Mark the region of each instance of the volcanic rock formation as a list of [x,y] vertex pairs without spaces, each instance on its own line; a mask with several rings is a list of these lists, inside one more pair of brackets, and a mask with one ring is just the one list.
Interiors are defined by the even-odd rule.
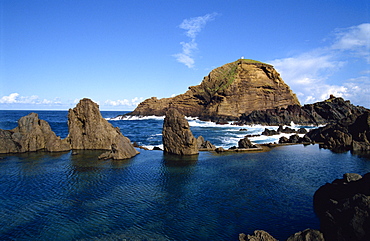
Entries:
[[4,130],[0,129],[0,153],[19,153],[33,151],[43,150],[52,152],[65,151],[69,150],[70,148],[69,144],[65,140],[61,140],[59,136],[58,138],[55,134],[51,129],[49,124],[45,121],[39,119],[38,114],[34,113],[30,113],[29,115],[23,117],[18,120],[18,126],[11,130]]
[[342,119],[336,123],[326,125],[326,126],[313,130],[306,134],[312,141],[322,143],[320,146],[321,147],[329,149],[336,151],[346,151],[350,150],[357,151],[370,151],[370,112],[366,112],[359,116],[351,115],[346,118]]
[[133,146],[128,138],[122,135],[118,127],[115,128],[106,120],[101,116],[98,105],[89,99],[84,98],[77,104],[75,108],[69,110],[68,116],[69,136],[66,138],[70,144],[72,149],[95,150],[109,150],[109,152],[104,154],[99,158],[110,159],[125,159],[133,157],[139,153]]
[[163,126],[162,137],[163,142],[164,152],[172,154],[181,155],[193,155],[199,153],[198,149],[197,140],[193,135],[190,129],[190,127],[184,115],[180,113],[176,109],[172,108],[167,111],[166,116],[164,120]]
[[361,175],[353,173],[344,174],[343,179],[337,179],[330,184],[328,183],[321,187],[315,192],[314,199],[314,204],[315,210],[320,219],[320,229],[324,234],[325,240],[332,241],[360,241],[370,240],[370,173],[365,174],[363,177]]
[[191,86],[187,92],[171,98],[158,99],[155,97],[150,98],[139,104],[135,110],[127,115],[147,116],[152,115],[163,116],[169,108],[175,108],[181,113],[187,116],[202,117],[200,118],[214,121],[225,120],[236,120],[243,114],[248,114],[255,110],[265,110],[279,107],[284,108],[290,105],[299,105],[299,101],[290,89],[288,85],[284,83],[279,74],[271,65],[266,64],[256,61],[244,59],[240,59],[234,62],[226,64],[211,71],[203,80],[200,85],[195,86]]
[[240,119],[239,124],[249,124],[274,125],[289,125],[293,122],[300,125],[319,125],[326,124],[338,121],[349,116],[356,117],[370,110],[359,106],[355,106],[348,101],[346,101],[342,98],[337,98],[331,95],[329,99],[324,101],[313,103],[315,104],[308,104],[303,106],[295,105],[290,105],[285,108],[279,108],[260,110],[256,110],[250,113],[243,114]]

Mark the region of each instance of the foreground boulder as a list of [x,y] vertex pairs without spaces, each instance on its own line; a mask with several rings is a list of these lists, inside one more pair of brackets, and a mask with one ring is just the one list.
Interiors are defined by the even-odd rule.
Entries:
[[314,195],[314,207],[316,212],[320,219],[320,229],[324,234],[325,240],[350,241],[360,241],[370,240],[370,173],[365,174],[363,177],[357,174],[349,173],[351,174],[345,174],[342,179],[337,179],[330,184],[328,183],[318,189]]
[[125,159],[133,157],[139,153],[131,143],[129,139],[121,134],[119,128],[115,128],[106,120],[101,115],[98,105],[89,99],[84,98],[77,104],[75,108],[69,110],[68,117],[69,136],[65,139],[70,143],[72,149],[79,150],[77,149],[88,150],[108,150],[108,152],[103,154],[99,158],[110,159]]
[[164,152],[172,154],[181,155],[194,155],[199,153],[198,149],[197,140],[193,135],[190,129],[190,127],[184,115],[179,113],[176,109],[172,108],[167,111],[163,126],[162,137],[163,142]]
[[[298,232],[290,236],[286,241],[370,241],[370,172],[362,176],[355,173],[345,173],[342,179],[337,179],[320,187],[314,194],[314,209],[320,220],[320,230],[307,229],[301,232]],[[257,241],[276,240],[267,232],[260,230],[256,230],[253,235],[239,234],[239,241]]]
[[70,146],[65,140],[61,140],[51,129],[49,124],[45,121],[39,119],[38,114],[34,113],[30,113],[29,115],[23,117],[18,120],[18,126],[12,130],[0,130],[0,153],[14,153],[31,152],[41,150],[53,152],[66,151],[70,150]]
[[244,59],[239,60],[226,64],[211,71],[203,80],[199,85],[190,87],[186,93],[170,98],[158,99],[154,97],[150,98],[139,104],[137,108],[128,115],[136,115],[143,116],[156,115],[163,116],[170,107],[175,108],[183,114],[187,116],[199,117],[205,120],[212,120],[216,122],[223,123],[227,120],[238,120],[243,113],[250,113],[256,110],[264,110],[278,107],[283,108],[289,105],[300,105],[296,96],[282,79],[277,71],[271,65],[252,60]]

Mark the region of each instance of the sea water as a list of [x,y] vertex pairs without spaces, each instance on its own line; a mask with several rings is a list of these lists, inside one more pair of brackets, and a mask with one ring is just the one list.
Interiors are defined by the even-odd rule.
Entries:
[[[370,172],[370,157],[366,155],[343,153],[336,153],[320,148],[316,145],[294,145],[275,148],[268,152],[256,153],[237,153],[217,154],[209,152],[202,152],[196,157],[186,158],[164,155],[162,151],[150,151],[140,150],[140,154],[131,159],[122,161],[98,160],[99,151],[80,151],[74,156],[71,152],[55,153],[47,153],[39,152],[14,155],[0,155],[0,240],[237,240],[240,232],[251,234],[257,229],[266,230],[279,240],[285,240],[289,235],[307,228],[319,229],[319,221],[314,212],[312,205],[313,194],[320,186],[337,178],[341,178],[344,173],[353,172],[362,174]],[[201,135],[216,145],[225,147],[237,145],[237,139],[247,134],[255,134],[263,131],[264,127],[260,126],[241,127],[230,125],[221,126],[188,118],[192,130],[195,136]],[[109,121],[114,125],[119,127],[124,135],[144,146],[160,146],[163,117],[121,119]],[[63,138],[68,135],[67,111],[37,111],[40,118],[48,121],[54,131]],[[27,115],[30,111],[0,111],[0,129],[11,129],[16,127],[18,118]],[[103,118],[112,119],[122,112],[102,112]],[[260,137],[257,141],[269,141],[268,137]]]

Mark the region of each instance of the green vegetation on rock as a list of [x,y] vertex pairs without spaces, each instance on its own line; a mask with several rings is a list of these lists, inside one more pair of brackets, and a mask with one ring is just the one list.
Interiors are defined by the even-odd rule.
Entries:
[[265,64],[267,64],[259,61],[258,61],[250,59],[240,59],[236,62],[242,61],[240,62],[249,63],[254,63]]

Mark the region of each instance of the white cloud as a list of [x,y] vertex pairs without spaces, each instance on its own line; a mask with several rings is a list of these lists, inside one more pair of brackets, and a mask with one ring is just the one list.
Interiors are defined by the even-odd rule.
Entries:
[[305,85],[309,85],[320,81],[324,79],[328,74],[332,73],[336,69],[343,65],[343,62],[333,60],[331,55],[327,54],[323,54],[317,51],[313,51],[294,57],[273,60],[271,63],[288,81],[292,85],[296,84]]
[[182,52],[177,54],[173,55],[177,60],[179,62],[185,64],[188,68],[193,68],[195,63],[193,56],[192,58],[193,52],[193,51],[197,49],[196,37],[200,31],[204,28],[207,22],[214,20],[214,19],[217,15],[217,13],[213,13],[211,14],[206,14],[206,15],[188,19],[183,20],[183,22],[178,26],[182,29],[186,30],[186,36],[188,36],[191,40],[188,42],[181,42],[182,48]]
[[120,100],[106,100],[104,103],[105,106],[120,106],[135,107],[145,99],[142,97],[136,97],[130,100],[126,99]]
[[16,103],[17,101],[17,97],[20,95],[17,93],[13,93],[8,96],[4,96],[0,99],[0,103]]
[[40,99],[37,95],[27,96],[20,96],[20,94],[18,93],[11,93],[10,95],[1,97],[0,100],[0,104],[25,104],[44,105],[59,104],[61,103],[59,99],[60,98],[55,98],[55,100]]
[[[370,102],[369,99],[370,85],[369,76],[354,77],[350,79],[331,80],[331,76],[339,71],[346,66],[348,58],[348,52],[360,60],[365,58],[370,63],[370,24],[366,23],[344,29],[340,29],[335,32],[335,40],[332,44],[323,48],[319,48],[296,56],[270,61],[281,75],[284,80],[292,89],[303,103],[312,103],[317,101],[321,101],[328,98],[330,94],[343,97],[368,107]],[[356,74],[369,74],[368,70],[364,70]]]
[[341,29],[337,29],[336,34],[336,40],[332,47],[334,49],[348,50],[349,49],[351,50],[364,47],[368,49],[370,48],[370,23],[365,23],[357,26],[353,26],[349,28]]
[[332,44],[331,48],[335,50],[348,51],[358,56],[363,57],[370,63],[370,23],[364,23],[359,25],[348,28],[342,29],[337,29],[335,35],[336,33],[336,38],[334,43]]

